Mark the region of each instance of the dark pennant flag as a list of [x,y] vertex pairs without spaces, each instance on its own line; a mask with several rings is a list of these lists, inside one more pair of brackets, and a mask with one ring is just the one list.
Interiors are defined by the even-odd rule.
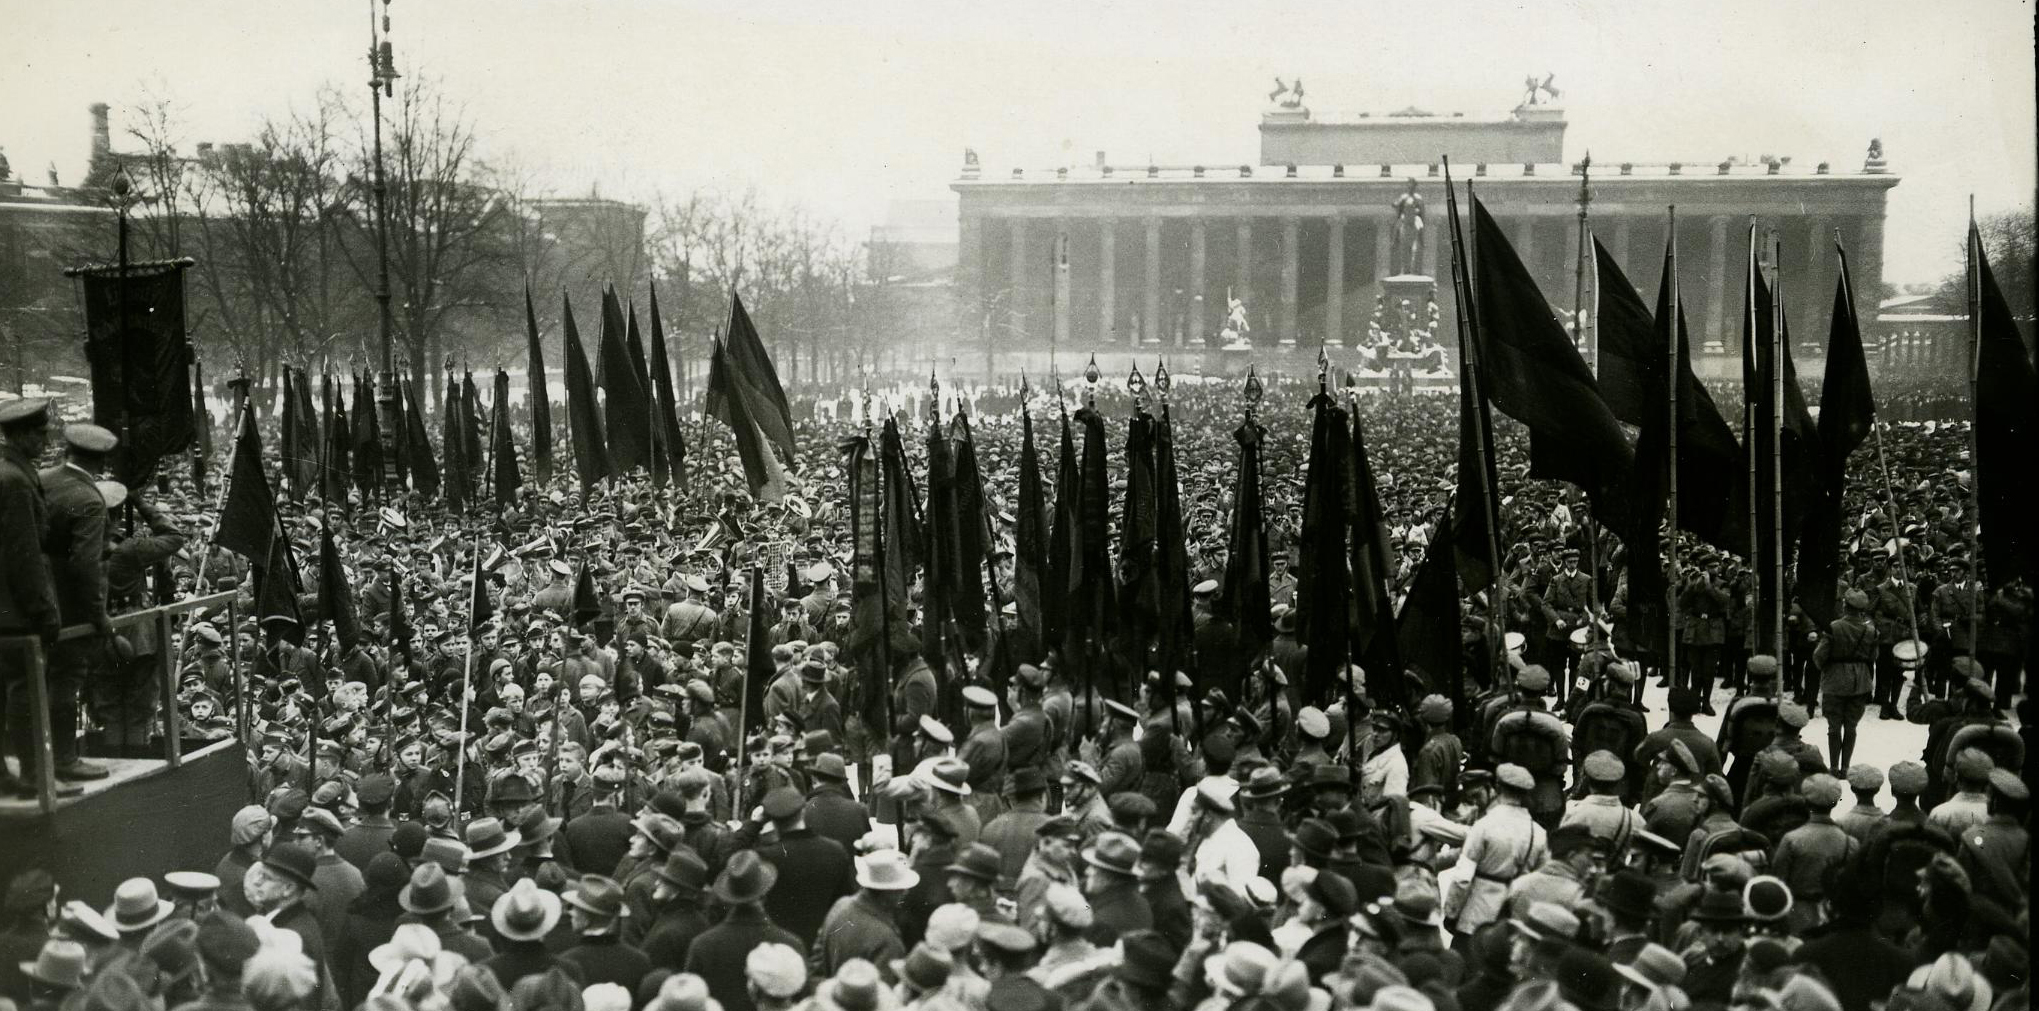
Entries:
[[1060,414],[1060,439],[1055,488],[1056,498],[1048,545],[1042,606],[1043,650],[1061,651],[1066,642],[1070,610],[1069,595],[1076,567],[1073,554],[1078,538],[1076,532],[1080,510],[1081,470],[1068,416],[1065,408]]
[[684,483],[686,448],[678,419],[678,407],[656,289],[654,285],[651,289],[650,312],[651,337],[650,360],[660,446],[664,454],[665,468],[674,479]]
[[1405,703],[1401,672],[1404,668],[1397,645],[1394,605],[1391,590],[1397,557],[1391,548],[1388,517],[1380,502],[1378,488],[1366,446],[1362,420],[1355,409],[1352,416],[1353,482],[1355,501],[1351,518],[1351,575],[1355,625],[1353,637],[1362,656],[1362,669],[1388,673],[1368,685],[1379,705],[1390,708]]
[[1157,539],[1154,572],[1158,648],[1164,693],[1173,703],[1176,672],[1195,674],[1193,628],[1190,604],[1190,570],[1187,545],[1188,537],[1181,504],[1180,486],[1169,405],[1164,399],[1156,432],[1155,447]]
[[1983,576],[1990,589],[1999,589],[2021,576],[2029,587],[2039,582],[2039,534],[2031,525],[2039,511],[2039,473],[2029,462],[2035,439],[2039,437],[2039,379],[1989,262],[1978,232],[1971,221],[1968,241],[1980,308],[1974,398],[1977,484]]
[[446,502],[455,510],[463,510],[469,502],[472,483],[469,478],[471,468],[464,419],[465,411],[460,383],[449,369],[447,376],[446,394],[442,402],[442,450],[444,462],[442,486]]
[[731,429],[748,488],[753,498],[763,502],[778,502],[786,492],[786,477],[774,443],[768,439],[757,420],[760,410],[769,411],[766,399],[759,390],[744,378],[726,342],[717,342],[713,347],[708,385],[710,414],[722,421]]
[[319,583],[320,595],[319,611],[321,620],[332,622],[336,639],[342,650],[350,650],[360,640],[361,632],[356,612],[353,590],[344,568],[334,540],[330,524],[322,524],[321,534]]
[[[1117,593],[1120,607],[1118,644],[1124,667],[1139,676],[1149,669],[1147,652],[1157,629],[1158,604],[1152,568],[1158,530],[1156,508],[1154,459],[1155,421],[1145,410],[1138,410],[1128,423],[1128,435],[1123,458],[1126,481],[1118,535],[1119,579]],[[1172,684],[1172,672],[1166,672],[1165,680]]]
[[790,408],[770,357],[739,296],[732,292],[731,314],[726,334],[720,347],[738,384],[719,388],[711,381],[707,394],[704,413],[729,422],[727,401],[741,393],[746,399],[746,411],[768,442],[777,447],[784,459],[793,460],[795,455]]
[[213,545],[240,554],[253,565],[267,564],[275,534],[277,510],[273,492],[263,467],[261,443],[251,404],[244,401],[228,477],[228,491],[220,513]]
[[1022,401],[1022,453],[1019,467],[1018,496],[1014,549],[1013,595],[1022,640],[1031,645],[1030,654],[1016,657],[1023,663],[1038,663],[1048,642],[1044,620],[1043,587],[1048,568],[1048,546],[1046,504],[1030,413]]
[[746,645],[746,666],[743,687],[741,742],[745,742],[769,725],[764,709],[765,690],[777,673],[772,659],[768,625],[767,597],[762,567],[752,566]]
[[406,459],[413,490],[428,497],[438,497],[441,487],[441,472],[434,456],[415,384],[405,380],[402,384],[404,393]]
[[626,323],[615,290],[611,286],[603,294],[601,342],[599,350],[598,381],[606,395],[603,400],[605,427],[611,476],[621,478],[650,463],[650,410],[636,369],[626,346]]
[[494,408],[490,422],[493,495],[496,502],[502,504],[513,502],[522,486],[515,441],[509,418],[509,397],[510,377],[506,371],[498,368],[493,381]]
[[594,487],[610,473],[601,415],[587,361],[572,313],[570,298],[563,296],[563,323],[567,410],[574,463],[584,501],[593,491]]
[[365,500],[381,491],[382,480],[382,455],[380,423],[371,373],[356,377],[354,403],[351,417],[353,482]]
[[1453,702],[1455,713],[1466,714],[1459,583],[1452,513],[1458,509],[1458,498],[1454,493],[1438,521],[1424,557],[1417,570],[1397,618],[1394,636],[1404,665],[1421,676],[1434,689],[1442,690]]
[[1493,406],[1530,428],[1530,477],[1569,481],[1587,491],[1595,517],[1612,530],[1625,531],[1632,453],[1618,420],[1601,397],[1594,376],[1502,232],[1478,200],[1472,200],[1474,280],[1478,325],[1472,333],[1477,345],[1480,392]]
[[1820,475],[1804,528],[1798,573],[1798,602],[1815,627],[1824,629],[1837,617],[1842,541],[1846,510],[1844,496],[1849,457],[1867,438],[1874,422],[1875,407],[1858,324],[1852,300],[1853,292],[1844,251],[1836,247],[1839,265],[1817,424]]
[[545,371],[545,360],[528,281],[524,290],[526,306],[528,359],[527,395],[532,425],[532,448],[534,472],[537,483],[542,487],[550,484],[553,466],[548,383]]
[[1302,680],[1304,701],[1325,706],[1339,696],[1338,677],[1350,659],[1351,580],[1347,571],[1348,545],[1347,489],[1350,482],[1351,451],[1345,413],[1329,395],[1321,392],[1311,399],[1312,435],[1304,486],[1301,543],[1295,596],[1299,636],[1308,649]]
[[[1240,449],[1233,491],[1233,509],[1228,530],[1228,550],[1219,606],[1235,628],[1239,656],[1251,657],[1258,654],[1273,638],[1269,582],[1270,574],[1267,533],[1260,475],[1262,442],[1266,431],[1250,418],[1233,432]],[[1228,680],[1236,680],[1244,670],[1225,671]],[[1237,695],[1234,683],[1215,686]]]
[[196,435],[197,411],[193,400],[192,351],[185,332],[184,265],[174,263],[90,268],[81,273],[86,322],[86,355],[90,370],[94,422],[123,435],[111,462],[111,475],[130,488],[143,488],[154,476],[161,458],[186,452]]

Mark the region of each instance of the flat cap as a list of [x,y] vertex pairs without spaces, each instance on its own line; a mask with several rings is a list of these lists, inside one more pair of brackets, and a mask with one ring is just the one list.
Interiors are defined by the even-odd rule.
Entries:
[[1867,610],[1870,605],[1869,599],[1866,593],[1859,589],[1850,589],[1844,596],[1844,602],[1847,607],[1858,610]]
[[1850,789],[1862,792],[1874,792],[1880,790],[1884,782],[1884,774],[1878,767],[1862,763],[1856,763],[1846,770],[1846,778]]
[[1088,782],[1094,785],[1101,785],[1102,781],[1101,776],[1091,764],[1080,760],[1070,760],[1060,778],[1064,784],[1072,784],[1078,782]]
[[1547,690],[1551,683],[1551,675],[1547,669],[1539,665],[1532,664],[1521,669],[1515,676],[1514,682],[1517,688],[1532,692],[1541,692]]
[[2017,774],[2005,768],[1998,767],[1992,769],[1989,775],[1990,789],[2005,799],[2017,802],[2029,801],[2029,789]]
[[1321,709],[1309,705],[1296,714],[1296,725],[1298,732],[1307,737],[1318,739],[1324,739],[1330,732],[1330,724],[1327,716]]
[[1972,747],[1963,749],[1953,757],[1953,768],[1956,776],[1963,778],[1986,778],[1990,771],[1996,768],[1994,760],[1985,752]]
[[997,698],[990,690],[978,685],[971,685],[964,688],[961,694],[965,703],[972,707],[983,709],[995,708],[997,704]]
[[1800,792],[1814,810],[1829,810],[1839,802],[1842,792],[1840,781],[1827,773],[1816,773],[1805,778],[1800,785]]
[[1810,715],[1806,707],[1798,703],[1786,701],[1779,706],[1778,712],[1780,722],[1795,729],[1802,729],[1809,723]]
[[1582,770],[1589,781],[1604,783],[1620,782],[1625,777],[1625,764],[1611,752],[1603,749],[1592,752],[1582,761]]
[[1122,824],[1150,819],[1156,814],[1157,807],[1154,801],[1142,794],[1130,791],[1113,794],[1108,801],[1108,808],[1114,819]]
[[1888,771],[1888,781],[1893,795],[1898,796],[1916,797],[1922,794],[1929,782],[1928,770],[1921,762],[1907,760],[1893,764]]
[[1778,674],[1779,665],[1776,657],[1766,654],[1756,654],[1749,657],[1746,663],[1746,670],[1750,676],[1762,678],[1772,678]]
[[1534,778],[1526,768],[1514,763],[1503,763],[1496,771],[1496,779],[1502,785],[1513,789],[1527,791],[1535,788]]
[[1418,716],[1425,724],[1441,724],[1449,721],[1453,712],[1453,706],[1450,700],[1441,694],[1433,694],[1423,697],[1418,706]]
[[1797,775],[1799,771],[1796,760],[1788,753],[1776,750],[1767,750],[1759,754],[1758,761],[1759,772],[1768,780],[1785,781]]

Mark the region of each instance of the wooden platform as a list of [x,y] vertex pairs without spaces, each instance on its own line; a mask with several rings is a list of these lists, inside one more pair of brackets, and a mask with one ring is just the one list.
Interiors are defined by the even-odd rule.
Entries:
[[45,815],[35,799],[0,801],[0,882],[29,867],[47,868],[66,891],[100,903],[128,876],[158,876],[170,870],[210,870],[227,848],[232,814],[248,802],[245,749],[229,739],[186,754],[176,769],[163,760],[95,759],[111,769],[109,778],[84,784],[83,795],[58,799],[55,811]]

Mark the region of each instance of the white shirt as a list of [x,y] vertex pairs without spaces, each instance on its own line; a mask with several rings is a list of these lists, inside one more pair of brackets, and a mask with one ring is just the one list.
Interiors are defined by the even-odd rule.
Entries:
[[1407,797],[1409,778],[1408,764],[1402,749],[1396,745],[1390,745],[1368,758],[1362,768],[1362,796],[1365,802],[1370,804],[1384,797],[1395,796]]
[[1228,818],[1199,844],[1190,862],[1193,872],[1184,885],[1186,895],[1194,895],[1196,881],[1208,879],[1221,881],[1243,894],[1251,880],[1259,875],[1260,855],[1257,846],[1232,818]]
[[1177,837],[1187,838],[1194,813],[1194,803],[1199,788],[1207,784],[1211,785],[1215,792],[1228,799],[1232,799],[1241,785],[1229,776],[1208,775],[1197,783],[1182,791],[1166,829]]

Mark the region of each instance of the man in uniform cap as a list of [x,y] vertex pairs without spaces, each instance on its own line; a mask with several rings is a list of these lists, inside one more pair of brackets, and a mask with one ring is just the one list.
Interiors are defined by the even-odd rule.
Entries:
[[1511,881],[1541,865],[1547,856],[1548,834],[1532,820],[1525,803],[1536,784],[1528,770],[1513,763],[1502,763],[1494,774],[1499,790],[1494,802],[1469,829],[1457,864],[1447,872],[1455,880],[1468,880],[1467,896],[1460,909],[1454,929],[1468,935],[1501,917]]
[[1108,798],[1120,792],[1137,790],[1144,774],[1144,761],[1139,744],[1135,742],[1133,733],[1138,720],[1138,712],[1115,700],[1105,699],[1105,705],[1109,719],[1109,734],[1102,763],[1098,771],[1102,779],[1100,792]]
[[1972,747],[1962,749],[1951,757],[1951,778],[1960,791],[1933,807],[1928,814],[1928,821],[1958,840],[1969,827],[1988,821],[1989,785],[1991,774],[1996,768],[1996,763],[1986,752]]
[[2018,895],[2025,887],[2031,864],[2030,835],[2025,826],[2029,813],[2030,790],[2018,775],[2005,768],[1995,768],[1989,774],[1989,815],[1985,821],[1966,830],[1960,840],[1959,861],[1969,872],[1978,894],[2001,896]]
[[989,823],[1004,809],[1000,793],[1006,770],[1006,753],[1005,740],[997,725],[997,697],[988,689],[979,685],[969,685],[961,691],[970,727],[969,734],[959,747],[957,755],[969,768],[968,781],[971,787],[971,804],[978,810],[981,823]]
[[1100,791],[1102,780],[1095,768],[1085,761],[1071,759],[1065,766],[1060,778],[1063,794],[1063,813],[1078,822],[1084,835],[1089,837],[1110,829],[1113,823],[1108,803]]
[[1008,699],[1012,715],[1001,730],[1008,771],[1017,771],[1026,767],[1045,770],[1050,758],[1050,722],[1043,705],[1048,680],[1046,672],[1036,665],[1021,663],[1008,685]]
[[78,698],[92,664],[112,634],[107,608],[108,507],[97,480],[118,440],[112,432],[93,424],[75,424],[65,427],[66,463],[43,470],[40,475],[48,517],[43,541],[62,625],[91,624],[95,634],[57,643],[49,648],[46,669],[55,775],[65,780],[97,780],[110,775],[107,767],[81,759],[77,746]]
[[1611,752],[1598,749],[1581,760],[1580,769],[1588,794],[1569,803],[1560,825],[1582,825],[1602,842],[1617,861],[1621,858],[1635,832],[1645,827],[1644,817],[1623,803],[1621,792],[1627,778],[1626,765]]
[[1803,780],[1798,788],[1808,807],[1808,821],[1783,835],[1774,846],[1769,871],[1789,887],[1794,900],[1790,914],[1790,925],[1795,935],[1822,922],[1820,907],[1830,869],[1840,867],[1856,849],[1858,842],[1835,822],[1830,813],[1840,800],[1842,791],[1840,781],[1825,773],[1816,773]]
[[[48,442],[48,401],[20,397],[0,404],[0,564],[8,576],[0,581],[0,637],[39,634],[49,650],[62,623],[42,542],[48,523],[42,480],[35,467]],[[33,796],[35,750],[31,728],[25,646],[0,646],[0,708],[4,708],[5,734],[0,736],[0,796]],[[17,780],[7,769],[3,758],[10,752],[20,761],[24,778]]]
[[1874,803],[1885,781],[1884,772],[1875,766],[1858,763],[1846,769],[1846,785],[1855,798],[1854,806],[1834,816],[1834,821],[1859,844],[1866,844],[1878,825],[1886,818],[1885,812]]

